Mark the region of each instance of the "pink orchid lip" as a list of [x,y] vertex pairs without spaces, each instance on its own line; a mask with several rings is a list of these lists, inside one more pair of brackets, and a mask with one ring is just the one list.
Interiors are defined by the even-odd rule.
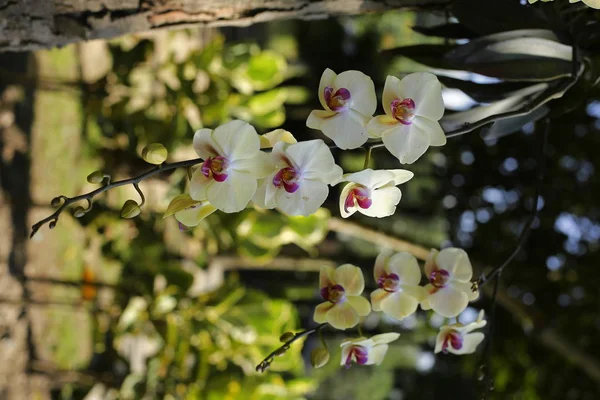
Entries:
[[452,331],[448,333],[444,339],[442,346],[442,350],[445,354],[449,351],[447,350],[449,346],[453,349],[458,350],[462,348],[463,344],[463,337],[459,333],[455,331]]
[[324,95],[325,101],[328,107],[333,111],[337,112],[346,110],[348,107],[348,103],[351,98],[351,94],[349,90],[345,88],[341,88],[334,92],[334,88],[331,86],[327,86],[324,90]]
[[355,187],[350,190],[344,202],[344,210],[348,213],[350,208],[358,205],[361,209],[366,209],[370,208],[372,204],[372,200],[369,196],[369,189],[362,185],[355,185]]
[[321,295],[323,299],[332,303],[337,303],[341,301],[345,298],[345,289],[341,285],[338,284],[331,286],[321,288]]
[[352,346],[347,358],[346,359],[344,364],[345,368],[350,368],[353,356],[355,356],[357,364],[362,365],[366,364],[368,360],[368,352],[364,347],[360,346]]
[[446,286],[448,281],[449,281],[450,276],[449,272],[443,269],[436,269],[431,272],[429,276],[429,280],[432,285],[436,288],[442,288]]
[[394,292],[398,290],[400,280],[397,274],[393,273],[389,275],[385,273],[378,278],[377,283],[379,287],[387,292]]
[[206,159],[203,163],[201,167],[201,171],[205,177],[211,179],[211,178],[218,182],[222,182],[226,180],[229,174],[223,172],[228,170],[229,165],[229,161],[225,157],[221,156],[214,156]]
[[416,106],[414,100],[407,98],[403,100],[397,99],[393,100],[391,104],[391,109],[392,115],[396,120],[405,125],[411,125],[414,117],[414,110]]
[[289,193],[293,193],[297,191],[300,186],[298,183],[298,172],[292,167],[283,168],[277,172],[273,179],[273,185],[279,188],[283,187],[285,191]]

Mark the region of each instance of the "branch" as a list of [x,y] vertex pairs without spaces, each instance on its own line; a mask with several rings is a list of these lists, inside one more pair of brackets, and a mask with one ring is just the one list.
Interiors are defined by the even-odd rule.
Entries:
[[30,237],[31,239],[39,229],[44,225],[49,223],[50,230],[54,228],[62,212],[71,204],[84,200],[88,200],[88,208],[84,210],[77,217],[81,216],[91,209],[92,201],[94,197],[104,192],[114,188],[130,184],[137,190],[141,197],[143,206],[145,200],[143,194],[138,186],[139,182],[158,174],[162,172],[184,167],[189,167],[200,163],[203,161],[200,157],[196,159],[189,160],[173,163],[163,163],[142,174],[132,178],[109,183],[97,189],[81,195],[69,198],[63,195],[59,196],[51,202],[54,203],[62,201],[60,207],[51,215],[33,225]]
[[487,277],[483,273],[477,282],[477,286],[481,288],[488,282],[492,280],[502,272],[512,261],[524,246],[531,232],[532,227],[538,215],[538,207],[540,196],[540,192],[545,174],[545,157],[550,125],[549,120],[546,118],[542,141],[540,150],[538,154],[538,161],[539,169],[535,191],[532,212],[521,233],[517,241],[517,244],[514,250],[501,266],[494,267]]
[[288,340],[284,341],[283,345],[271,353],[262,361],[256,366],[256,372],[263,372],[267,370],[273,361],[274,357],[283,355],[290,347],[294,342],[302,338],[321,331],[324,327],[328,325],[327,323],[323,323],[314,328],[303,331],[295,334]]

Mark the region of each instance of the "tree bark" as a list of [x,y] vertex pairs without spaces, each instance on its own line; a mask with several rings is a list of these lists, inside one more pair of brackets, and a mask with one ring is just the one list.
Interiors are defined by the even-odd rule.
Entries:
[[147,31],[155,29],[198,25],[214,27],[223,26],[245,26],[256,23],[280,19],[316,19],[330,16],[355,14],[405,8],[440,8],[451,0],[245,0],[0,0],[0,51],[22,51],[59,46],[78,41],[94,39],[107,39],[128,33]]

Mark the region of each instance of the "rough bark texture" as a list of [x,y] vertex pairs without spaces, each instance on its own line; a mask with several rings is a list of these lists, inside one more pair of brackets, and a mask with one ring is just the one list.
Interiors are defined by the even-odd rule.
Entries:
[[21,51],[60,46],[77,41],[102,38],[110,38],[128,33],[146,31],[154,29],[191,25],[216,26],[245,26],[255,23],[279,19],[311,19],[403,8],[440,8],[451,0],[253,0],[0,0],[0,51]]

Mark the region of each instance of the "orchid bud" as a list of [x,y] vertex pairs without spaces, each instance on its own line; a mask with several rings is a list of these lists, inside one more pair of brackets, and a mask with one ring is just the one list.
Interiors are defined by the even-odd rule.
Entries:
[[74,217],[79,218],[85,215],[85,210],[83,207],[79,206],[75,208],[73,212]]
[[89,175],[87,176],[87,180],[89,183],[96,184],[102,183],[102,182],[104,179],[104,174],[100,171],[94,171]]
[[311,365],[315,368],[319,368],[327,364],[329,360],[330,356],[329,352],[324,348],[318,347],[320,348],[315,348],[311,353]]
[[62,203],[62,198],[60,197],[56,197],[52,199],[51,204],[52,207],[59,207]]
[[295,337],[295,334],[292,332],[284,332],[280,337],[280,341],[283,342],[287,342],[291,340]]
[[121,217],[124,218],[133,218],[139,215],[141,211],[141,209],[138,204],[138,203],[133,200],[127,200],[124,204],[121,211]]
[[159,143],[151,143],[143,148],[142,153],[142,158],[148,163],[157,165],[162,164],[166,160],[168,153],[167,149],[163,145]]

